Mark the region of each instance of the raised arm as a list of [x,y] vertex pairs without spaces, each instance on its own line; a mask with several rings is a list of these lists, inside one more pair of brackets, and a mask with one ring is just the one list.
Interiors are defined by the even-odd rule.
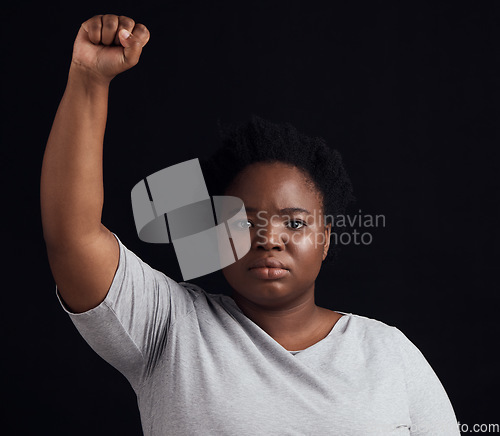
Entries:
[[50,267],[59,291],[69,309],[75,312],[81,312],[91,309],[104,300],[114,276],[119,261],[119,248],[115,237],[101,222],[102,209],[104,200],[102,154],[110,83],[115,76],[137,64],[143,48],[149,40],[148,28],[127,17],[107,14],[97,15],[82,23],[74,43],[73,52],[66,88],[56,114],[43,157],[40,194],[43,231]]

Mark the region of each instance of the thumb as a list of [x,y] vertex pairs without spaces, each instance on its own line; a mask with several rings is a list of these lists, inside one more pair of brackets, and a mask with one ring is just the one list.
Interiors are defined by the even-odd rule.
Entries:
[[124,28],[119,31],[119,38],[121,43],[124,48],[123,55],[123,61],[128,67],[132,67],[138,63],[142,50],[143,45],[139,38],[138,38]]

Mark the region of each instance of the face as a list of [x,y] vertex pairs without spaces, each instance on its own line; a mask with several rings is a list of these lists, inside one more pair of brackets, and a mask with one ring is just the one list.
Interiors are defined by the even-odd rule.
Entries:
[[[245,168],[236,178],[224,194],[239,197],[244,203],[248,219],[240,224],[249,227],[251,240],[251,249],[245,256],[222,270],[226,279],[233,290],[232,296],[235,300],[270,308],[282,307],[297,302],[314,292],[314,283],[328,250],[331,224],[325,227],[321,195],[307,176],[298,168],[282,163],[256,163]],[[283,268],[269,268],[271,261],[282,264]],[[267,261],[268,265],[255,268],[259,263]]]

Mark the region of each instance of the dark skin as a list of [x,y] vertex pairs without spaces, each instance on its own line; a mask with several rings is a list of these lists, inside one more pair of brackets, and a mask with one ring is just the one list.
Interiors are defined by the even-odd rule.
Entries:
[[[296,167],[280,162],[267,163],[259,162],[246,167],[235,179],[225,193],[242,199],[247,212],[251,241],[251,249],[245,256],[222,270],[225,277],[233,291],[231,296],[245,315],[259,326],[288,351],[303,350],[325,338],[342,315],[338,313],[316,305],[314,294],[316,279],[329,248],[331,224],[325,225],[324,221],[322,196],[308,176]],[[273,257],[285,264],[286,270],[281,277],[274,279],[263,279],[250,272],[251,265],[261,258]],[[311,212],[291,211],[280,211],[286,208],[301,208]]]

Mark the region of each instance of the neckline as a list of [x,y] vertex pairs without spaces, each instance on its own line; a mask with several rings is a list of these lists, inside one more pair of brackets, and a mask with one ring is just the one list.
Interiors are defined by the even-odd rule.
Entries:
[[342,318],[346,317],[347,314],[343,312],[337,311],[334,312],[341,314],[341,316],[335,323],[330,331],[324,338],[308,347],[304,349],[300,350],[285,350],[295,355],[295,354],[308,350],[324,341],[336,331],[336,327],[341,321]]
[[[327,336],[322,339],[314,344],[304,349],[300,350],[288,350],[280,344],[273,338],[264,330],[257,324],[252,320],[246,316],[236,303],[232,297],[226,295],[222,295],[224,296],[223,300],[228,301],[239,313],[252,323],[263,332],[284,350],[288,353],[297,354],[304,351],[309,350],[314,347],[326,340],[331,336],[338,330],[337,325],[341,322],[343,318],[347,318],[352,314],[336,310],[333,311],[342,315],[335,323],[330,331]],[[229,315],[233,316],[232,314]]]

